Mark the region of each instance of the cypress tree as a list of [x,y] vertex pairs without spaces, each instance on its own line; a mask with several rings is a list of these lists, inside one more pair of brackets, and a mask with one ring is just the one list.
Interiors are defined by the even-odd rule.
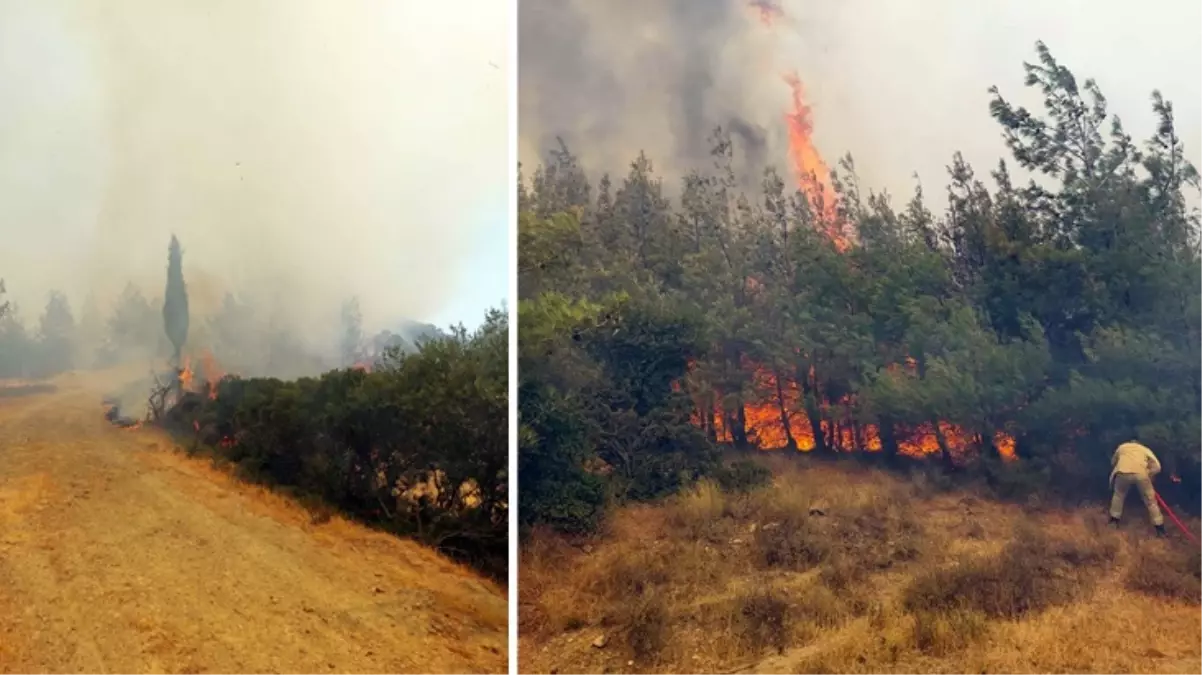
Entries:
[[180,367],[182,348],[186,340],[189,322],[189,316],[187,292],[182,272],[182,253],[177,239],[173,234],[169,247],[169,255],[167,273],[167,281],[163,311],[164,325],[166,334],[173,346],[173,357],[176,367]]

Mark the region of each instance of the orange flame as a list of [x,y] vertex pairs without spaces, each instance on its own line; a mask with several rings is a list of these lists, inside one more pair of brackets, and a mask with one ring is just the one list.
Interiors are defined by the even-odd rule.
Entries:
[[199,371],[199,381],[197,377],[197,369],[193,367],[191,357],[185,355],[179,376],[181,388],[186,391],[196,391],[196,387],[202,384],[209,399],[214,400],[217,396],[217,390],[220,380],[228,374],[218,364],[212,353],[206,350],[201,353]]
[[785,117],[789,140],[789,153],[798,181],[798,187],[807,198],[820,228],[827,233],[841,252],[849,248],[849,242],[838,226],[836,207],[836,198],[829,169],[813,142],[813,127],[811,117],[811,109],[806,102],[804,86],[796,72],[784,74],[784,79],[791,89],[792,109]]
[[218,365],[215,358],[212,353],[206,350],[202,354],[202,367],[203,375],[207,388],[208,399],[215,400],[217,396],[217,385],[226,374]]
[[[791,92],[791,110],[784,115],[789,142],[789,156],[797,177],[798,187],[807,198],[818,225],[831,239],[839,251],[844,251],[850,247],[850,242],[840,226],[837,218],[836,197],[829,168],[813,142],[813,126],[810,107],[807,103],[803,83],[795,70],[782,75]],[[748,6],[759,11],[761,22],[768,27],[785,18],[783,9],[776,0],[748,0]]]
[[[801,403],[802,397],[799,385],[792,381],[782,382],[778,392],[776,379],[771,371],[748,364],[754,371],[752,388],[755,393],[755,401],[744,402],[744,417],[748,440],[757,448],[767,450],[785,448],[791,436],[799,451],[810,451],[816,447],[814,428]],[[823,419],[819,424],[819,433],[838,447],[847,450],[880,451],[882,447],[879,430],[875,425],[853,423],[847,414],[840,421],[839,408],[849,408],[854,402],[854,397],[848,396],[834,404],[826,401],[819,406]],[[925,424],[912,429],[897,441],[899,454],[915,458],[941,453],[938,435],[933,425]],[[963,458],[983,443],[981,439],[950,423],[938,422],[938,430],[952,458]],[[719,404],[711,413],[711,424],[719,442],[731,442],[733,439]],[[1014,439],[1003,432],[994,434],[993,444],[1002,458],[1008,461],[1016,458]],[[693,423],[701,427],[704,421],[694,412]],[[788,424],[787,432],[782,416],[782,403]]]
[[192,386],[194,378],[194,373],[192,369],[190,357],[184,355],[178,378],[182,389],[185,390],[190,390]]

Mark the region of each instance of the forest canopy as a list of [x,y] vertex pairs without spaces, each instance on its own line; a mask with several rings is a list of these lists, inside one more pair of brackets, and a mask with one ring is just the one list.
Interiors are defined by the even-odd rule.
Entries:
[[765,171],[757,194],[748,194],[733,169],[731,136],[719,127],[712,136],[712,167],[698,167],[675,186],[665,186],[644,154],[633,160],[625,177],[590,177],[564,143],[519,188],[520,451],[521,521],[579,531],[595,527],[608,500],[647,499],[667,494],[704,474],[734,481],[719,448],[783,448],[878,459],[894,465],[921,462],[951,474],[983,478],[1002,495],[1057,488],[1058,495],[1087,499],[1104,493],[1111,452],[1119,442],[1137,437],[1157,451],[1180,495],[1197,504],[1202,398],[1202,303],[1198,212],[1186,200],[1199,189],[1198,171],[1184,158],[1170,103],[1154,91],[1150,101],[1159,124],[1142,144],[1128,134],[1093,80],[1080,81],[1040,43],[1037,63],[1025,64],[1028,84],[1043,96],[1042,111],[1015,106],[994,87],[989,109],[1009,153],[983,176],[957,153],[948,166],[945,207],[937,211],[920,187],[899,205],[887,194],[862,189],[850,156],[829,177],[799,176],[794,190],[775,170]]

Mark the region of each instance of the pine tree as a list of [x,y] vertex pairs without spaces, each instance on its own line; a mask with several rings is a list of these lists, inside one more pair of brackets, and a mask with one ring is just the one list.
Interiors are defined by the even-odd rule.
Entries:
[[41,369],[46,375],[72,369],[74,365],[74,347],[76,336],[76,325],[66,296],[59,291],[51,291],[44,313],[40,319],[39,334],[41,357]]

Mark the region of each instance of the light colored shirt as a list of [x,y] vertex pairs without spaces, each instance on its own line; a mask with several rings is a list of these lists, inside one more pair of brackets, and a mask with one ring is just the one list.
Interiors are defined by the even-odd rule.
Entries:
[[1125,473],[1155,477],[1161,470],[1160,462],[1149,448],[1137,442],[1129,441],[1118,446],[1112,458],[1112,465],[1111,480],[1118,473]]

